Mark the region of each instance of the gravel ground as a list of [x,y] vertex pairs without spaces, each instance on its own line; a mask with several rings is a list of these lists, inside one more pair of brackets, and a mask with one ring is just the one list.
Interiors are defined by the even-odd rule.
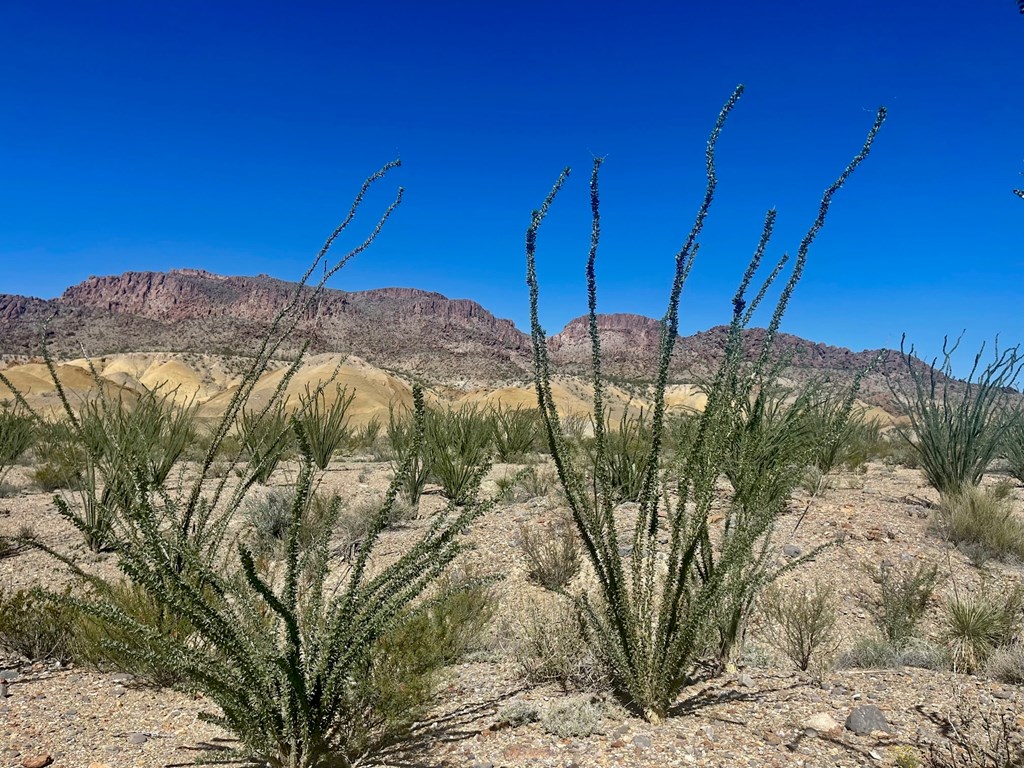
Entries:
[[[520,526],[537,527],[560,516],[557,493],[542,497],[494,506],[467,534],[472,545],[458,565],[476,574],[498,576],[496,616],[483,651],[449,672],[430,717],[418,726],[415,738],[404,748],[380,759],[384,765],[473,767],[580,766],[895,766],[903,748],[938,738],[942,717],[966,701],[1008,716],[1024,729],[1024,696],[1019,688],[976,677],[920,669],[831,671],[819,682],[791,670],[754,627],[748,642],[747,664],[684,691],[671,718],[654,727],[599,694],[525,685],[513,629],[530,603],[551,599],[526,579],[526,568],[516,542]],[[48,755],[56,766],[150,768],[191,763],[205,746],[231,746],[228,735],[198,719],[211,705],[200,698],[136,684],[129,676],[0,657],[0,677],[7,681],[8,695],[0,700],[0,766],[32,766]],[[982,589],[983,575],[932,530],[929,503],[937,500],[916,471],[871,464],[865,474],[840,474],[823,497],[795,499],[776,536],[779,564],[786,562],[783,545],[807,550],[838,537],[843,541],[794,571],[784,581],[823,580],[836,586],[844,647],[873,630],[862,596],[874,588],[863,567],[888,562],[936,562],[944,575],[925,623],[924,634],[937,641],[942,603],[954,580],[961,591]],[[30,524],[42,541],[74,557],[84,568],[109,577],[117,573],[113,555],[93,555],[77,543],[77,533],[58,516],[48,495],[33,490],[22,467],[7,478],[20,491],[0,501],[0,535]],[[388,464],[356,461],[333,465],[324,482],[354,506],[381,494],[390,474]],[[559,738],[538,722],[506,727],[501,714],[516,706],[544,714],[569,705],[599,712],[595,733],[584,738]],[[41,552],[31,551],[0,561],[0,588],[11,589],[39,584],[58,589],[72,583],[65,570]],[[429,513],[442,505],[439,495],[426,496],[422,518],[383,535],[377,556],[381,562],[399,552],[429,524]],[[860,736],[844,726],[851,713],[866,705],[878,706],[889,728]],[[994,564],[988,577],[1002,586],[1022,579],[1021,568]],[[518,469],[500,465],[492,470],[491,481]],[[274,480],[284,485],[290,473],[286,467]]]

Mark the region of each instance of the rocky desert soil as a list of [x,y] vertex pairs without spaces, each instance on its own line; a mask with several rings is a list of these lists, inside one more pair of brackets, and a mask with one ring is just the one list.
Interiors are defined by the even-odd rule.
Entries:
[[[522,667],[521,627],[534,606],[550,605],[554,597],[530,581],[518,540],[522,528],[541,529],[563,514],[555,488],[543,495],[497,504],[470,528],[460,568],[495,576],[496,615],[471,660],[450,670],[443,681],[437,703],[409,743],[380,759],[381,765],[466,768],[641,766],[904,766],[930,742],[943,744],[942,725],[948,714],[976,707],[1024,727],[1024,690],[979,677],[908,667],[893,669],[832,669],[819,682],[793,668],[754,624],[738,668],[684,690],[670,718],[656,727],[632,715],[599,689],[566,691],[554,685],[530,685]],[[0,766],[51,765],[98,768],[148,768],[183,765],[210,754],[203,749],[231,746],[230,736],[197,719],[213,705],[201,698],[143,685],[127,674],[46,663],[29,664],[8,656],[0,659],[0,692]],[[836,539],[841,542],[784,577],[786,581],[822,579],[836,587],[843,649],[874,630],[865,601],[875,588],[863,567],[889,563],[937,562],[944,577],[930,607],[923,634],[938,643],[942,604],[951,590],[1005,589],[1023,579],[1020,567],[993,563],[983,573],[935,532],[929,503],[938,500],[917,471],[871,462],[865,472],[831,476],[832,488],[812,499],[799,493],[779,526],[773,546],[780,566],[793,554]],[[26,467],[17,467],[8,479],[18,490],[0,501],[0,534],[11,534],[28,524],[45,544],[74,557],[85,569],[106,575],[116,575],[114,555],[88,553],[74,530],[56,514],[50,495],[33,489]],[[331,464],[323,487],[340,492],[350,507],[378,497],[391,475],[390,465],[365,458]],[[7,590],[39,584],[56,590],[73,583],[65,570],[42,552],[28,551],[0,561],[0,586]],[[385,558],[414,540],[443,502],[436,493],[427,493],[420,518],[384,532],[377,554]],[[544,724],[581,707],[598,714],[593,735],[561,738]],[[483,491],[494,494],[496,481],[520,468],[501,464],[492,469]],[[509,723],[509,713],[528,709],[540,714],[541,722]],[[274,476],[274,485],[285,486],[295,469],[284,468]],[[1024,500],[1024,489],[1017,487],[1013,496]]]

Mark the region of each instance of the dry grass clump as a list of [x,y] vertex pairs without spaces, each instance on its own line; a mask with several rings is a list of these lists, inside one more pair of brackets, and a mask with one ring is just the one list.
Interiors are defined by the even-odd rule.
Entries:
[[1006,494],[1005,489],[984,489],[968,485],[958,492],[943,497],[938,516],[941,529],[948,539],[970,552],[972,559],[981,562],[989,558],[1024,563],[1024,521],[1014,508],[1012,500]]
[[562,591],[580,570],[582,552],[570,519],[560,518],[544,525],[535,527],[520,526],[518,534],[519,547],[526,559],[529,578],[545,588],[554,591]]

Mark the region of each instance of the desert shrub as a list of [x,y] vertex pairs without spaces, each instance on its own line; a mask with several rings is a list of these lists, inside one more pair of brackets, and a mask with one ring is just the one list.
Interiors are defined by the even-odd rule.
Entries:
[[878,594],[866,603],[873,621],[887,643],[898,653],[906,647],[924,616],[939,578],[937,565],[922,563],[896,565],[884,560],[880,566],[864,569],[878,588]]
[[430,477],[439,484],[445,497],[457,503],[463,503],[469,499],[478,467],[490,460],[490,447],[493,428],[487,414],[478,408],[468,406],[459,409],[437,410],[430,411],[427,418],[425,444]]
[[576,445],[581,445],[586,438],[592,434],[592,419],[587,413],[575,412],[566,414],[562,419],[561,423],[563,435],[567,442]]
[[[248,498],[245,503],[245,515],[252,534],[254,552],[276,556],[283,554],[293,522],[296,500],[294,490],[287,488],[273,488],[262,494]],[[342,518],[345,512],[334,509],[342,504],[341,498],[336,494],[313,493],[306,502],[306,508],[301,511],[297,536],[299,549],[304,549],[316,538],[316,531],[328,521]],[[367,510],[363,517],[360,540],[372,526],[375,510]]]
[[928,768],[1018,768],[1024,764],[1024,732],[1015,713],[996,702],[984,702],[971,699],[961,690],[956,690],[952,707],[945,711],[926,713],[942,735],[939,739],[918,742],[925,752],[924,765]]
[[944,638],[954,668],[971,673],[980,669],[994,650],[1002,646],[1009,644],[1019,623],[1021,610],[1024,605],[1024,591],[1018,586],[1001,596],[997,591],[988,591],[983,594],[961,596],[958,592],[953,594],[946,604]]
[[1024,685],[1024,643],[1018,641],[994,649],[987,659],[984,672],[989,676],[1004,683],[1015,685]]
[[307,385],[304,395],[300,397],[300,402],[296,417],[298,427],[302,432],[308,444],[314,464],[321,470],[325,470],[335,453],[344,447],[351,439],[347,413],[355,397],[355,392],[349,393],[346,388],[336,386],[334,399],[329,404],[323,386],[311,388]]
[[814,661],[823,668],[838,648],[836,627],[838,600],[833,589],[817,580],[812,586],[803,585],[785,590],[774,586],[765,591],[761,605],[761,609],[767,621],[768,632],[775,646],[801,671],[807,671]]
[[1019,481],[1024,482],[1024,419],[1020,413],[1016,413],[1009,421],[1004,435],[999,454],[1005,461],[1007,471]]
[[35,439],[35,429],[30,417],[22,413],[16,408],[2,407],[0,411],[0,484],[2,484],[5,476],[10,467],[20,459],[31,447]]
[[948,669],[949,661],[943,650],[920,638],[912,638],[900,649],[895,649],[887,639],[875,636],[857,638],[852,646],[837,657],[837,666],[844,668],[858,668],[877,669],[910,667],[934,670]]
[[538,410],[498,405],[490,410],[491,439],[496,458],[502,462],[511,463],[519,462],[529,453],[534,450],[539,434],[540,420]]
[[566,601],[538,601],[526,606],[513,629],[516,636],[513,655],[526,680],[532,684],[557,684],[565,691],[590,690],[603,685],[606,680],[602,664],[594,655],[585,638],[586,627],[578,611]]
[[[608,446],[600,338],[597,327],[596,256],[600,237],[599,174],[602,159],[595,159],[590,180],[592,224],[587,270],[588,314],[593,370],[594,480],[575,467],[573,451],[554,402],[546,337],[540,323],[536,257],[537,233],[569,172],[564,171],[539,209],[534,212],[525,238],[536,386],[548,441],[572,517],[594,574],[594,587],[584,591],[577,602],[596,656],[605,661],[613,688],[635,711],[654,723],[664,718],[706,647],[708,634],[716,628],[727,642],[740,637],[752,601],[774,574],[769,543],[781,509],[734,499],[713,538],[711,518],[719,509],[718,480],[729,464],[738,424],[743,426],[742,411],[751,400],[775,388],[774,341],[788,302],[802,275],[809,248],[824,223],[832,198],[868,153],[885,114],[881,109],[862,149],[823,196],[817,216],[797,249],[796,257],[765,332],[762,348],[748,364],[743,342],[745,328],[789,261],[784,257],[762,280],[751,298],[747,293],[758,274],[774,226],[775,211],[768,212],[757,248],[742,277],[732,303],[732,312],[720,365],[707,390],[708,400],[689,450],[675,469],[674,493],[662,493],[660,471],[663,449],[669,369],[678,333],[680,297],[716,187],[714,151],[724,123],[743,91],[738,87],[720,114],[706,148],[707,188],[693,225],[675,259],[675,272],[662,327],[657,361],[652,366],[654,385],[647,446],[630,548],[621,548],[614,515],[618,490],[605,472]],[[757,454],[757,431],[751,431],[750,453]]]
[[916,453],[927,482],[943,496],[959,494],[966,486],[977,486],[986,470],[1005,442],[1004,437],[1015,417],[1007,407],[1006,390],[1014,384],[1024,363],[1016,347],[1000,352],[997,347],[993,360],[982,367],[983,345],[976,356],[968,378],[961,383],[953,378],[951,358],[961,341],[949,345],[948,339],[943,342],[943,361],[940,365],[937,358],[927,367],[914,357],[913,346],[908,352],[901,343],[901,354],[914,388],[908,393],[893,387],[893,393],[909,417],[910,428],[898,427],[907,446]]
[[51,659],[64,662],[71,660],[74,641],[75,615],[74,610],[56,601],[40,589],[21,589],[9,594],[0,589],[0,648],[32,661]]
[[812,395],[804,416],[809,439],[812,446],[810,464],[824,476],[842,467],[852,470],[860,468],[878,453],[878,445],[881,440],[881,427],[877,421],[867,418],[863,412],[854,408],[851,400],[835,392],[819,391]]
[[889,466],[899,465],[909,469],[917,469],[921,468],[920,454],[913,442],[913,437],[894,429],[883,435],[880,445],[881,458]]
[[495,728],[514,728],[538,721],[542,715],[536,704],[517,699],[497,709],[495,717]]
[[80,485],[85,463],[84,450],[76,444],[68,421],[64,419],[51,422],[40,421],[37,425],[37,439],[34,451],[36,458],[36,466],[31,475],[34,482],[42,490],[48,492],[63,489],[75,489]]
[[352,430],[349,443],[353,450],[360,451],[372,451],[377,447],[382,428],[382,422],[378,417],[374,416],[362,426]]
[[257,483],[266,484],[281,461],[292,448],[294,435],[285,408],[285,402],[278,400],[273,406],[260,410],[242,410],[237,416],[237,432],[243,455],[248,461],[249,466],[248,470]]
[[478,584],[448,585],[448,589],[437,598],[405,613],[391,632],[379,639],[354,672],[352,699],[347,717],[351,725],[348,737],[353,753],[371,752],[375,745],[402,738],[423,715],[434,694],[441,674],[445,668],[457,662],[473,648],[492,614],[492,603],[487,588]]
[[981,564],[988,558],[1024,562],[1024,521],[1015,510],[1012,501],[994,490],[968,486],[955,493],[949,494],[942,499],[936,521],[947,538],[970,554],[972,561]]
[[557,519],[553,522],[538,528],[520,526],[518,537],[519,547],[526,559],[528,577],[547,589],[560,592],[580,570],[582,553],[570,520]]
[[578,696],[563,700],[556,701],[541,714],[539,721],[543,731],[563,739],[574,738],[584,738],[604,732],[605,708],[600,700],[592,696]]
[[[110,669],[131,674],[144,683],[162,687],[172,687],[183,683],[183,677],[171,667],[161,662],[160,644],[151,641],[147,633],[130,630],[97,617],[83,614],[75,617],[73,651],[76,662],[106,670]],[[186,641],[195,634],[191,623],[175,614],[141,588],[128,582],[121,583],[100,586],[102,593],[98,598],[130,616],[141,625]]]

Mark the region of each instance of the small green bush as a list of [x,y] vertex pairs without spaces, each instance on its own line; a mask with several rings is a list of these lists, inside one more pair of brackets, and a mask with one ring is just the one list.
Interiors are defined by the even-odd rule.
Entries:
[[10,467],[16,462],[30,449],[36,438],[36,432],[31,418],[23,414],[17,409],[2,407],[0,411],[0,484],[2,484],[5,476]]
[[465,407],[442,411],[434,410],[427,412],[425,448],[430,477],[440,485],[444,496],[458,504],[466,502],[481,467],[489,463],[491,438],[493,433],[491,422],[486,413],[475,407]]
[[500,462],[511,463],[519,462],[534,449],[540,434],[540,414],[538,410],[498,405],[490,410],[491,439],[496,457]]
[[51,659],[66,663],[71,659],[75,638],[75,612],[52,598],[40,589],[22,589],[10,594],[0,591],[0,648],[32,661]]
[[[292,525],[295,506],[295,493],[293,489],[273,488],[261,495],[250,497],[246,503],[246,515],[254,540],[256,553],[277,556],[283,555]],[[298,546],[304,550],[315,537],[318,529],[328,521],[341,516],[331,506],[341,504],[341,498],[336,494],[328,496],[318,492],[311,496],[299,522]],[[374,512],[366,511],[363,535],[369,529]]]
[[366,753],[407,735],[414,724],[424,713],[434,694],[443,670],[459,661],[474,648],[493,613],[493,603],[487,587],[470,583],[459,585],[450,581],[443,585],[441,596],[406,613],[393,631],[378,640],[354,673],[348,742],[354,754]]
[[260,484],[267,484],[276,468],[293,446],[294,436],[283,401],[279,401],[274,405],[265,411],[241,410],[237,418],[237,434],[244,455],[248,461],[248,473]]
[[40,490],[51,492],[63,489],[72,490],[80,488],[86,460],[84,450],[75,443],[70,427],[66,419],[38,424],[37,440],[34,450],[37,465],[31,474],[32,479]]
[[309,446],[310,454],[316,466],[322,471],[326,470],[333,456],[351,441],[351,432],[349,428],[347,412],[355,397],[355,392],[349,393],[347,389],[337,385],[334,400],[328,405],[326,394],[321,386],[312,390],[308,384],[304,395],[300,397],[300,406],[296,416],[298,427],[302,432]]
[[1024,521],[1014,508],[1012,501],[999,491],[968,486],[956,493],[945,496],[940,504],[937,519],[939,526],[948,539],[968,552],[975,563],[982,564],[986,558],[1024,562]]
[[877,628],[897,654],[906,647],[924,616],[939,578],[937,565],[925,563],[896,566],[886,560],[879,566],[866,569],[872,580],[879,587],[877,596],[867,604]]
[[[425,433],[418,433],[419,428],[410,411],[389,406],[389,415],[387,427],[387,442],[393,467],[397,470],[400,467],[408,467],[402,478],[402,494],[411,507],[417,508],[431,469],[425,446]],[[416,404],[417,409],[423,405],[421,401]]]
[[596,438],[583,439],[582,444],[588,464],[587,471],[594,479],[595,486],[599,482],[598,478],[603,474],[602,482],[613,502],[634,502],[639,499],[643,486],[648,459],[651,434],[648,419],[642,409],[637,415],[626,410],[622,415],[617,424],[607,417],[603,432],[603,450],[599,451]]
[[836,626],[838,601],[834,591],[823,582],[817,581],[810,587],[805,585],[785,590],[776,586],[767,589],[763,596],[761,608],[768,624],[768,632],[775,646],[801,671],[807,671],[814,661],[823,666],[829,663],[828,657],[832,656],[838,648]]
[[[130,673],[142,682],[160,687],[173,687],[184,680],[171,666],[161,663],[158,644],[150,642],[147,632],[132,631],[98,617],[83,614],[77,617],[75,625],[73,651],[76,661],[96,668]],[[194,628],[189,622],[168,610],[144,590],[127,581],[104,588],[102,599],[139,623],[140,627],[146,627],[185,640],[194,635]]]

